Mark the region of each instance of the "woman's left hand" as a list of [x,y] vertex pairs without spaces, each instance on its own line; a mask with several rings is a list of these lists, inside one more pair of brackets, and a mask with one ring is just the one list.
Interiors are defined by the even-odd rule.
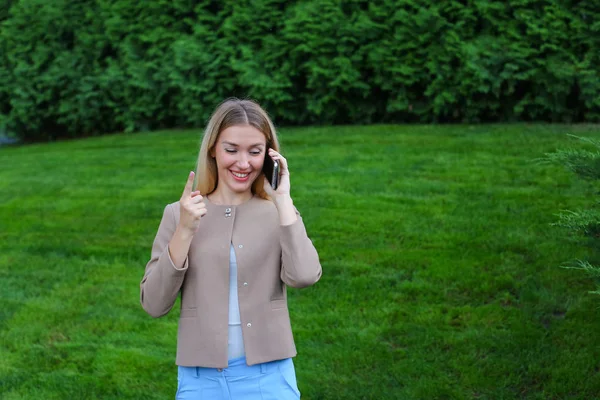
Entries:
[[264,190],[273,200],[277,200],[277,198],[286,197],[290,197],[290,184],[289,171],[287,161],[281,154],[276,151],[272,149],[268,149],[269,155],[274,161],[278,161],[280,166],[280,171],[279,184],[277,190],[273,190],[268,180],[264,177]]

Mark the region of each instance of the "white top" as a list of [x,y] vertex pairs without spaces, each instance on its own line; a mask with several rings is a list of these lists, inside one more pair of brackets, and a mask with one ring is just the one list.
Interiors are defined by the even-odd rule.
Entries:
[[237,280],[237,263],[233,245],[231,243],[230,250],[230,254],[229,305],[228,339],[228,360],[241,357],[245,355],[239,308]]

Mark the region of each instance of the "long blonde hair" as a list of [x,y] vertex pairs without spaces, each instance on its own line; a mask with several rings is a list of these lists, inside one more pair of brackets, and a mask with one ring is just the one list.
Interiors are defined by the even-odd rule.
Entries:
[[[205,129],[198,157],[196,169],[196,190],[199,190],[202,196],[208,195],[216,189],[218,182],[218,175],[216,161],[211,155],[220,134],[224,130],[232,126],[247,125],[254,127],[265,135],[267,148],[272,148],[279,152],[279,144],[275,128],[267,113],[255,102],[251,100],[241,100],[234,97],[226,100],[218,106],[212,115]],[[263,173],[252,183],[252,193],[269,200],[269,198],[263,188]]]

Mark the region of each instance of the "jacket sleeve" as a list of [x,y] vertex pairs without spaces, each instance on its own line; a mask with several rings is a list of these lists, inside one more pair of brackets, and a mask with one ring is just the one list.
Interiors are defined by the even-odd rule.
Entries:
[[297,212],[298,218],[293,224],[285,226],[280,226],[280,239],[282,250],[282,257],[281,280],[288,286],[297,288],[301,288],[311,286],[320,279],[322,272],[318,254],[311,240],[309,239],[301,217]]
[[176,268],[171,259],[168,248],[168,244],[172,237],[176,227],[176,221],[172,205],[167,205],[164,210],[162,219],[159,226],[158,231],[153,243],[150,260],[146,266],[144,275],[140,285],[140,300],[143,308],[147,313],[156,318],[167,314],[173,306],[177,297],[184,279],[188,266],[188,261],[187,256],[182,269]]

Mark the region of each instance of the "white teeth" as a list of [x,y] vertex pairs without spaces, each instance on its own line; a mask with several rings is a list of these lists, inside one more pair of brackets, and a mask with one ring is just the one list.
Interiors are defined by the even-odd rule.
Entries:
[[231,171],[233,175],[240,178],[244,178],[248,176],[250,174],[246,173],[247,174],[242,174]]

